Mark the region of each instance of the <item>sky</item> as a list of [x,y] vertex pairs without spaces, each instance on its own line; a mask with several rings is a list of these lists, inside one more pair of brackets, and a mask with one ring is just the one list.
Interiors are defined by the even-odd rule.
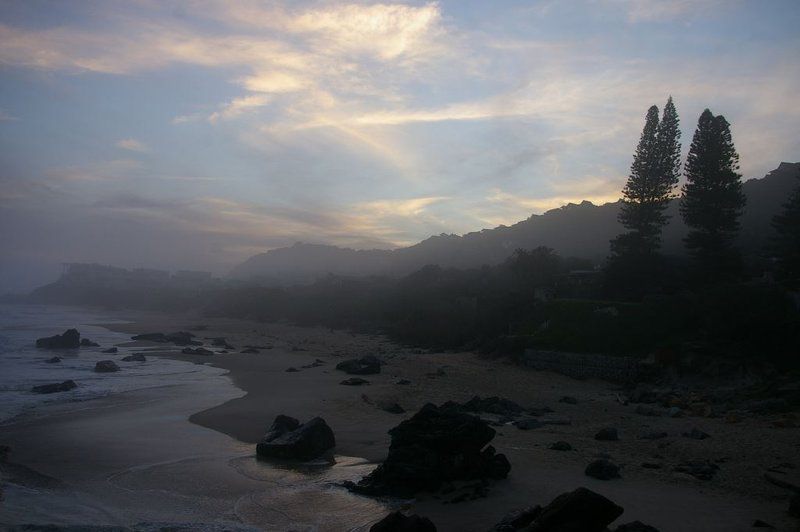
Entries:
[[783,161],[800,161],[800,3],[796,0],[602,0],[362,2],[300,1],[0,0],[0,292],[25,290],[56,277],[61,262],[96,262],[129,267],[208,270],[220,274],[253,254],[299,241],[362,248],[390,248],[412,244],[434,234],[468,232],[516,222],[572,201],[610,202],[619,199],[648,106],[662,106],[671,94],[680,116],[685,153],[698,117],[705,107],[729,119],[745,178],[762,176]]

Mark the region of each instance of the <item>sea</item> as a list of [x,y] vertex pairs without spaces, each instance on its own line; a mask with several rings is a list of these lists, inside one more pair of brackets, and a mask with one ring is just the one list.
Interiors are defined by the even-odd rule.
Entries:
[[[119,345],[132,342],[129,335],[112,331],[98,324],[124,323],[124,320],[109,318],[107,314],[81,308],[37,305],[2,304],[0,308],[0,425],[12,422],[20,416],[35,415],[37,407],[56,402],[73,402],[86,401],[128,391],[188,383],[223,374],[224,370],[203,365],[162,358],[149,358],[144,362],[123,362],[121,358],[143,349]],[[37,348],[35,344],[38,338],[59,334],[74,327],[86,338],[98,343],[100,347],[87,347],[53,350]],[[73,380],[78,385],[73,390],[50,394],[38,394],[31,391],[34,386],[66,381]],[[94,373],[95,362],[112,359],[123,370],[115,373]],[[118,347],[118,354],[107,354],[100,351],[112,347]],[[62,359],[57,363],[47,363],[54,355]]]

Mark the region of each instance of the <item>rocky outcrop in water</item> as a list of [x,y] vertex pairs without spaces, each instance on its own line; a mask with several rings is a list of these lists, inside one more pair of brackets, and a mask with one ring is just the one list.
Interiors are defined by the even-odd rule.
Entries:
[[114,362],[110,360],[103,360],[105,361],[100,361],[96,363],[94,370],[96,372],[102,373],[115,372],[120,371],[119,366]]
[[75,329],[68,329],[63,334],[37,339],[36,344],[36,348],[55,349],[68,349],[80,347],[80,333]]
[[158,343],[172,343],[179,346],[194,345],[202,345],[203,342],[192,340],[196,335],[188,332],[181,331],[169,334],[159,333],[149,333],[132,336],[131,339],[139,341],[148,341]]
[[54,383],[36,386],[33,387],[31,391],[38,394],[48,394],[62,392],[71,390],[77,387],[77,384],[71,380],[67,380],[60,383]]
[[80,346],[83,347],[99,347],[99,344],[87,338],[82,338],[80,341]]
[[426,404],[421,410],[389,431],[391,442],[387,459],[372,472],[357,483],[348,482],[344,485],[355,492],[369,495],[411,497],[417,492],[438,490],[445,482],[460,480],[501,479],[507,476],[511,467],[505,456],[497,453],[492,446],[486,446],[495,437],[495,430],[478,418],[455,409]]
[[146,358],[144,354],[140,353],[134,353],[134,354],[126,356],[122,358],[122,361],[129,362],[135,361],[140,362],[145,362]]
[[335,447],[335,439],[333,431],[322,418],[316,417],[301,425],[297,419],[279,414],[256,448],[258,457],[269,459],[310,460],[319,457]]

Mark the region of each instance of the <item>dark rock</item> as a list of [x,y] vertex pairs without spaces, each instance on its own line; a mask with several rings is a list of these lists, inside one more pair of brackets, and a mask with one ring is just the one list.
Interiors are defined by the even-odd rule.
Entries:
[[385,405],[381,406],[381,409],[389,413],[396,414],[402,414],[406,412],[404,408],[397,403],[392,403]]
[[258,457],[273,459],[310,460],[319,457],[327,451],[335,447],[335,440],[334,433],[322,418],[316,417],[301,426],[296,419],[286,416],[278,416],[263,439],[258,444],[256,449]]
[[53,357],[45,361],[48,363],[59,363],[63,360],[60,357],[56,356]]
[[211,345],[213,346],[222,347],[228,349],[234,349],[234,347],[229,344],[228,343],[225,337],[217,337],[213,338],[209,338],[211,339]]
[[341,386],[342,385],[352,386],[367,385],[371,383],[367,380],[359,377],[351,377],[340,382]]
[[559,401],[560,403],[571,404],[569,405],[574,405],[578,404],[578,400],[576,398],[569,396],[563,396]]
[[401,385],[410,385],[411,383],[411,381],[407,379],[401,379],[395,382],[397,383],[394,384]]
[[657,462],[645,462],[641,464],[641,467],[647,469],[660,469],[664,466],[661,463]]
[[529,418],[531,419],[525,419],[514,421],[512,424],[521,430],[529,430],[541,428],[545,424],[537,419]]
[[8,461],[8,458],[11,452],[11,447],[7,445],[0,445],[0,463],[4,463]]
[[96,363],[94,370],[96,372],[116,372],[120,370],[119,366],[114,362],[110,360],[103,360],[105,361],[100,361]]
[[254,348],[247,348],[240,351],[240,353],[245,354],[257,354],[261,352],[258,349]]
[[80,333],[75,329],[68,329],[63,334],[37,339],[36,344],[36,348],[57,349],[61,349],[78,348],[80,345]]
[[432,522],[427,518],[416,515],[411,515],[407,516],[398,511],[391,513],[375,524],[370,528],[370,532],[436,532],[436,528]]
[[523,529],[532,523],[542,512],[542,507],[537,505],[519,510],[512,511],[507,514],[492,528],[490,532],[514,532]]
[[592,462],[586,467],[585,472],[586,475],[601,480],[609,480],[620,477],[619,472],[619,468],[620,467],[606,459],[599,459]]
[[645,524],[639,521],[635,521],[628,523],[619,525],[613,532],[659,532],[659,530],[654,527]]
[[118,348],[116,347],[110,347],[112,348],[105,349],[101,351],[101,353],[108,354],[114,354],[118,353]]
[[336,365],[336,369],[352,375],[361,375],[378,374],[381,370],[381,362],[375,357],[370,355],[357,359],[352,359],[341,362]]
[[462,409],[467,412],[481,413],[482,412],[499,415],[499,416],[514,417],[518,416],[524,413],[525,409],[514,401],[507,399],[495,396],[482,399],[478,395],[474,397],[462,405]]
[[299,372],[298,368],[290,367],[286,369],[285,372]]
[[99,344],[90,340],[87,338],[82,338],[80,341],[80,346],[83,347],[99,347]]
[[706,439],[710,437],[710,435],[700,430],[695,427],[691,431],[682,433],[683,436],[689,438],[698,440],[702,440]]
[[301,368],[306,369],[310,369],[314,368],[319,367],[325,364],[325,362],[319,359],[316,359],[315,361],[309,364],[301,366]]
[[594,439],[601,441],[615,441],[619,440],[617,428],[604,428],[595,434]]
[[557,441],[549,446],[549,449],[553,450],[562,451],[568,451],[572,450],[572,446],[568,442],[562,441]]
[[62,392],[71,390],[77,387],[77,384],[71,380],[67,380],[60,383],[56,383],[34,386],[31,391],[34,393],[42,394],[46,394]]
[[545,507],[529,526],[526,530],[541,532],[606,532],[606,527],[623,513],[624,509],[603,496],[585,488],[579,488],[574,491],[562,494]]
[[201,347],[199,348],[195,348],[185,347],[181,352],[182,354],[197,355],[209,356],[214,355],[213,351]]
[[711,480],[719,469],[719,465],[706,461],[704,462],[685,462],[680,464],[674,468],[674,471],[691,475],[700,480]]
[[495,437],[495,431],[485,422],[476,417],[462,412],[455,408],[426,404],[413,416],[389,431],[391,442],[388,455],[384,462],[358,483],[348,482],[344,485],[353,491],[369,495],[387,495],[410,497],[420,491],[437,491],[443,483],[457,480],[504,479],[510,470],[510,465],[504,455],[498,454],[492,446],[486,446]]
[[174,333],[167,334],[161,333],[149,333],[132,336],[133,340],[149,341],[159,343],[172,343],[179,346],[194,345],[202,345],[202,342],[191,340],[196,336],[188,332],[179,331]]
[[800,518],[800,494],[796,493],[792,497],[790,501],[789,509],[788,511],[790,515]]
[[762,528],[775,529],[775,527],[774,526],[759,519],[755,519],[752,525],[753,528]]
[[133,361],[144,362],[146,361],[146,357],[141,353],[134,353],[134,354],[126,356],[122,358],[122,361],[131,362]]
[[655,432],[651,432],[645,433],[639,436],[640,439],[652,440],[661,439],[668,437],[668,434],[665,432],[661,432],[657,431]]

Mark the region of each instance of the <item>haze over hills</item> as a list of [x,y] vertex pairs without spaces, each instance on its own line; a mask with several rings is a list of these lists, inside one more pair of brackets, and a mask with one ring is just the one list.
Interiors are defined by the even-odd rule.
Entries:
[[[293,246],[275,249],[252,257],[233,269],[230,276],[240,279],[258,280],[267,284],[283,284],[309,281],[327,274],[350,275],[404,275],[430,263],[445,267],[469,268],[502,262],[517,248],[530,249],[540,246],[552,247],[562,256],[585,258],[599,263],[608,255],[609,241],[622,231],[617,219],[621,201],[599,205],[584,201],[579,204],[570,204],[528,218],[513,225],[481,230],[463,235],[437,235],[411,246],[394,250],[356,250],[326,245],[297,243]],[[790,192],[799,184],[800,163],[783,163],[762,178],[748,180],[742,186],[748,202],[741,220],[739,244],[745,253],[757,253],[772,234],[771,219],[781,208]],[[663,233],[663,252],[678,256],[684,253],[683,240],[687,230],[679,214],[679,201],[673,200],[668,209],[670,220]]]

